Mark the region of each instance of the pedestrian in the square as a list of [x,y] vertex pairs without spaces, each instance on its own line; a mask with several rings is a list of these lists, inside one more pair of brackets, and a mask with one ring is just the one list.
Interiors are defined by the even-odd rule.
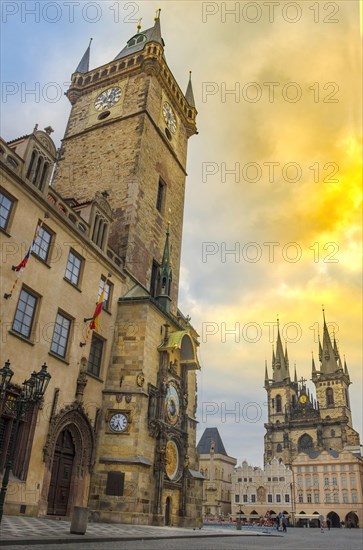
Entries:
[[287,521],[286,517],[283,517],[282,520],[282,531],[286,533],[287,531]]
[[329,518],[327,518],[326,522],[328,530],[328,531],[330,530],[331,522]]

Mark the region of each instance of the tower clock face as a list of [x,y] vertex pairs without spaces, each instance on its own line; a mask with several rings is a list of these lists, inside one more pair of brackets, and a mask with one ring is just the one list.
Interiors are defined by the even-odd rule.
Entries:
[[111,429],[115,432],[121,432],[125,431],[128,425],[128,419],[125,414],[121,413],[116,413],[111,416],[111,417],[109,421],[109,425]]
[[178,392],[173,384],[169,384],[169,385],[165,399],[165,407],[166,419],[169,424],[175,425],[179,421],[180,415],[180,402]]
[[165,457],[166,461],[165,470],[167,476],[170,480],[174,480],[177,478],[179,467],[179,451],[177,445],[173,440],[169,440],[166,445],[166,450]]
[[163,116],[169,130],[174,134],[176,131],[177,126],[176,117],[174,112],[172,108],[168,102],[164,102],[163,107]]
[[121,97],[122,91],[121,87],[112,87],[102,92],[96,99],[94,104],[96,111],[101,111],[111,107],[119,101]]

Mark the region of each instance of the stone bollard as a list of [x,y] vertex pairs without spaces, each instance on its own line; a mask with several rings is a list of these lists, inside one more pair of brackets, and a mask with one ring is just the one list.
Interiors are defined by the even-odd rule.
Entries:
[[70,529],[70,533],[74,534],[83,535],[86,533],[87,526],[88,520],[89,508],[85,507],[75,506],[73,510]]

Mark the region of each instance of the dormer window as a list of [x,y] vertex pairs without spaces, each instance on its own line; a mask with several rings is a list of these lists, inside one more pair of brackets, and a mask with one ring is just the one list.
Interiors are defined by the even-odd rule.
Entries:
[[140,33],[130,39],[127,44],[127,47],[130,48],[139,44],[146,41],[146,37],[144,34]]

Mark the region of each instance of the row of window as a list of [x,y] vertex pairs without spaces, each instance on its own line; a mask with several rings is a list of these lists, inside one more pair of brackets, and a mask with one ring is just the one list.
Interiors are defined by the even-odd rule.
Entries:
[[[30,340],[36,314],[40,298],[41,297],[23,286],[20,294],[15,313],[12,327],[12,331],[24,338]],[[74,318],[64,312],[59,310],[57,313],[50,347],[51,352],[60,358],[65,359],[67,356]],[[105,342],[103,339],[93,332],[87,370],[96,376],[99,376],[102,362],[103,351]],[[102,291],[102,279],[100,285],[100,291]]]
[[[256,494],[253,494],[249,495],[245,494],[243,495],[242,496],[242,502],[245,503],[251,502],[252,503],[256,503],[257,499]],[[284,502],[286,503],[290,503],[290,495],[288,494],[280,495],[282,494],[275,494],[275,503],[282,503],[282,497],[284,497]],[[267,494],[267,503],[273,503],[273,494]],[[235,494],[235,503],[240,503],[240,496],[239,494]]]
[[[324,486],[330,486],[328,485],[338,486],[338,477],[333,476],[331,477],[324,477]],[[340,476],[340,480],[342,487],[347,487],[347,478],[344,474],[344,476]],[[351,487],[356,487],[356,476],[350,476],[349,478]],[[306,487],[310,487],[312,482],[310,475],[305,478],[305,483]],[[319,486],[319,478],[314,476],[313,479],[313,486]],[[297,479],[297,484],[302,487],[303,484],[303,478],[299,477]]]
[[[306,493],[306,499],[304,499],[304,495],[301,493],[298,494],[298,502],[301,503],[307,502],[308,503],[312,503],[314,498],[314,503],[319,504],[320,502],[320,493],[316,491],[317,492],[311,493]],[[342,491],[342,501],[344,504],[353,503],[358,503],[358,498],[357,491],[352,491],[350,501],[349,499],[349,495],[348,491]],[[324,502],[328,504],[331,503],[340,503],[339,493],[334,493],[332,494],[328,492],[324,494]]]
[[[354,464],[340,464],[340,471],[342,472],[346,471],[348,466],[349,471],[352,472],[354,471]],[[323,471],[326,472],[330,471],[335,472],[337,471],[337,465],[325,465],[327,464],[323,465]],[[312,470],[313,472],[317,472],[318,471],[318,467],[319,466],[316,465],[312,466]],[[303,469],[303,466],[297,466],[297,473],[301,473]],[[311,467],[310,466],[305,466],[304,469],[305,472],[309,472],[311,471]]]

